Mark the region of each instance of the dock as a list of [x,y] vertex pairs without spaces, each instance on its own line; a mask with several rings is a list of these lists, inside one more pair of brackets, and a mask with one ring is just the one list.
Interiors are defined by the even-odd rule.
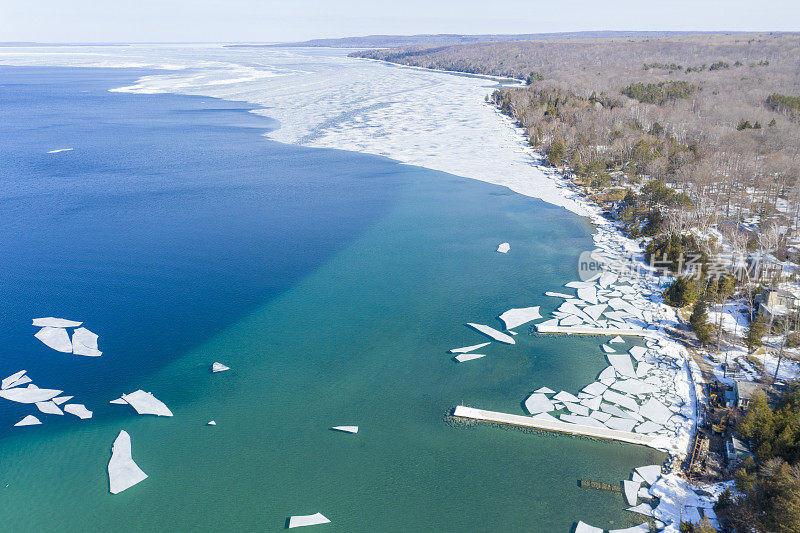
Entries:
[[463,406],[457,406],[453,412],[453,416],[469,419],[507,425],[567,434],[640,445],[656,448],[655,444],[657,437],[630,432],[609,429],[575,424],[558,421],[536,419],[532,417],[484,410]]
[[535,324],[537,333],[550,334],[573,334],[590,335],[613,336],[624,336],[649,337],[655,336],[658,331],[638,328],[603,328],[587,326],[550,326],[542,324]]

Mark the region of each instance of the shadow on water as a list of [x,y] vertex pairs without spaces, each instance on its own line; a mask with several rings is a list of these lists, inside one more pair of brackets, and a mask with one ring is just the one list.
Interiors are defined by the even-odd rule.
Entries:
[[[252,114],[242,104],[201,97],[167,95],[144,96],[107,91],[152,72],[138,70],[1,67],[0,96],[3,127],[0,131],[0,162],[4,171],[0,185],[0,296],[3,318],[0,342],[6,348],[0,368],[3,377],[24,367],[37,385],[62,389],[86,402],[106,403],[110,395],[133,391],[143,379],[288,289],[357,237],[392,206],[406,168],[387,159],[338,151],[295,147],[268,141],[261,134],[276,127],[276,121]],[[100,335],[101,358],[85,358],[54,352],[35,339],[31,318],[50,315],[86,321],[85,326]],[[30,406],[1,402],[0,426],[5,428],[30,411]],[[75,150],[53,154],[45,153],[61,147]]]

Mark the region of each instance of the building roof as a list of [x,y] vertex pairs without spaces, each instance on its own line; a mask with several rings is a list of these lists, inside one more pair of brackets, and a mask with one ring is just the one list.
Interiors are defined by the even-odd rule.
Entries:
[[740,399],[751,399],[756,390],[760,390],[760,385],[756,383],[747,381],[742,381],[736,380],[735,382],[737,394]]

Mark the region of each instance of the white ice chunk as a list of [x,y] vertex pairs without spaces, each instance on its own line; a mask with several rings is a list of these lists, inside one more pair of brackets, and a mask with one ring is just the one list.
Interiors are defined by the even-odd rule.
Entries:
[[558,321],[560,326],[574,326],[579,325],[584,323],[584,320],[580,317],[576,315],[570,315]]
[[623,483],[624,494],[628,504],[632,506],[636,505],[638,501],[638,492],[642,482],[624,480]]
[[636,374],[630,357],[626,354],[607,354],[606,356],[613,367],[620,375],[635,378]]
[[533,306],[535,307],[519,308],[513,308],[503,313],[498,317],[504,322],[506,330],[509,330],[536,319],[542,318],[539,311],[540,306]]
[[3,381],[0,384],[0,389],[6,389],[10,387],[21,378],[26,374],[26,370],[21,370],[1,380]]
[[87,419],[92,417],[93,412],[89,410],[82,404],[66,404],[64,407],[64,411],[74,415],[81,419]]
[[611,379],[615,379],[616,375],[616,372],[613,366],[609,366],[602,371],[601,372],[598,376],[598,380]]
[[640,475],[648,485],[653,485],[660,476],[661,474],[661,465],[649,465],[646,466],[635,468],[636,473]]
[[108,403],[115,404],[124,405],[128,405],[128,403],[123,397],[114,400],[112,400]]
[[599,304],[595,305],[591,305],[584,308],[584,310],[590,317],[596,321],[600,319],[600,317],[607,307],[607,304]]
[[214,426],[216,426],[217,425],[215,421],[213,420],[212,420],[208,422],[207,425]]
[[32,381],[30,377],[26,375],[24,375],[12,383],[9,387],[9,388],[18,387],[22,385],[30,383]]
[[466,353],[464,354],[460,354],[454,357],[455,360],[460,363],[476,359],[482,358],[486,356],[486,354]]
[[315,525],[330,523],[330,520],[320,513],[318,513],[311,515],[290,516],[288,528],[292,528]]
[[606,428],[603,422],[591,417],[571,414],[562,414],[559,418],[563,421],[575,424],[586,426],[602,428]]
[[612,417],[613,416],[609,414],[602,411],[596,410],[590,414],[590,417],[594,418],[602,422],[604,422]]
[[490,344],[489,342],[482,343],[470,346],[459,348],[448,350],[452,353],[466,353],[474,351]]
[[550,422],[557,421],[559,420],[546,412],[541,412],[543,413],[538,413],[530,417],[539,420],[549,421]]
[[545,386],[538,389],[533,392],[544,394],[553,394],[556,392],[555,391]]
[[506,242],[504,242],[499,245],[496,251],[499,253],[503,253],[503,254],[507,253],[510,249],[510,244]]
[[636,379],[625,380],[617,381],[610,386],[610,388],[626,393],[635,395],[646,394],[651,394],[657,391],[657,388],[647,382]]
[[638,361],[642,360],[647,351],[646,347],[637,346],[633,346],[629,351],[632,357]]
[[35,405],[41,412],[46,414],[63,415],[63,413],[60,407],[51,401],[45,401],[43,402],[37,402]]
[[616,353],[616,350],[606,344],[603,344],[602,347],[605,353]]
[[607,271],[603,272],[598,280],[598,284],[602,287],[608,287],[616,282],[618,278],[617,274]]
[[561,391],[553,397],[556,401],[578,403],[579,399],[575,396],[565,391]]
[[621,418],[612,416],[612,417],[605,421],[604,423],[608,428],[621,431],[631,432],[637,421],[626,418]]
[[48,317],[40,318],[33,319],[32,326],[43,327],[72,328],[81,326],[82,322],[79,322],[60,318]]
[[71,151],[74,149],[72,148],[59,148],[61,149],[56,149],[48,151],[47,154],[54,154],[64,152]]
[[545,394],[537,393],[532,393],[525,401],[525,407],[530,414],[537,414],[542,412],[546,412],[554,410],[553,402],[550,401]]
[[36,416],[28,415],[18,422],[13,425],[16,426],[20,426],[37,425],[42,423]]
[[570,412],[570,413],[579,415],[584,416],[589,416],[589,408],[583,405],[569,402],[565,402],[565,406]]
[[0,390],[0,397],[4,398],[11,401],[22,403],[34,403],[47,401],[61,394],[63,391],[51,389],[41,389],[32,385],[25,388],[13,388]]
[[639,433],[646,434],[652,433],[663,429],[663,426],[656,423],[648,420],[635,428],[635,432]]
[[609,343],[623,343],[625,342],[623,338],[619,336],[615,336],[614,338],[609,341]]
[[633,512],[648,516],[653,516],[653,507],[646,503],[642,503],[636,506],[628,508],[627,511]]
[[69,335],[65,329],[61,328],[46,326],[39,330],[34,336],[47,346],[55,350],[66,353],[72,353],[73,350]]
[[98,341],[98,335],[85,328],[82,327],[75,330],[72,337],[72,350],[74,354],[93,357],[97,357],[102,355],[102,353],[98,348],[97,339]]
[[607,388],[607,386],[601,383],[597,382],[593,382],[582,389],[582,391],[589,394],[593,396],[597,396],[602,395]]
[[633,398],[621,394],[609,389],[603,393],[603,398],[610,403],[624,407],[634,412],[639,412],[639,406]]
[[573,281],[565,284],[566,287],[578,289],[583,288],[593,287],[596,285],[592,282]]
[[643,422],[644,418],[637,413],[632,412],[624,410],[614,405],[603,403],[600,408],[602,411],[607,413],[618,417],[631,419],[639,422]]
[[645,362],[640,362],[637,366],[636,371],[637,377],[640,378],[644,377],[653,368],[652,364]]
[[335,426],[330,429],[337,431],[355,434],[356,433],[358,433],[358,426]]
[[52,399],[52,400],[56,405],[60,405],[67,401],[68,401],[74,397],[72,396],[60,396]]
[[573,298],[573,296],[568,294],[557,292],[551,292],[549,291],[545,293],[546,296],[562,298],[567,299]]
[[159,416],[173,416],[173,414],[165,404],[153,396],[153,393],[138,390],[134,392],[121,397],[136,410],[138,414],[151,414]]
[[574,533],[603,533],[603,529],[589,525],[581,521],[579,521],[576,526]]
[[131,450],[131,440],[129,435],[126,431],[122,430],[114,441],[112,448],[112,456],[108,464],[108,469],[110,488],[111,494],[117,494],[144,480],[148,477],[138,466],[132,459]]
[[666,423],[672,415],[672,412],[665,406],[655,398],[650,398],[639,408],[639,412],[642,416],[662,425]]
[[592,398],[582,399],[580,404],[590,409],[595,411],[599,409],[602,401],[602,396],[596,396]]
[[212,365],[212,372],[216,373],[226,371],[231,369],[227,366],[223,364],[218,362],[214,362]]
[[592,287],[577,288],[577,294],[578,298],[587,302],[591,304],[598,304],[596,289],[593,285]]
[[515,341],[512,337],[486,325],[471,323],[467,323],[467,325],[488,336],[492,338],[497,341],[509,344],[515,344]]

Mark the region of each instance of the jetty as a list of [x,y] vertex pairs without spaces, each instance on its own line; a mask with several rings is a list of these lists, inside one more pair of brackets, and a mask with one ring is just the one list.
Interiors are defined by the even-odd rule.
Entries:
[[539,419],[535,417],[490,411],[463,406],[457,406],[452,414],[457,417],[487,422],[554,432],[606,440],[610,440],[656,448],[657,437],[625,431],[568,423],[555,420]]
[[537,333],[548,334],[573,334],[592,335],[615,336],[624,336],[649,337],[656,336],[657,330],[652,330],[637,328],[606,328],[586,326],[558,326],[541,323],[535,325]]

